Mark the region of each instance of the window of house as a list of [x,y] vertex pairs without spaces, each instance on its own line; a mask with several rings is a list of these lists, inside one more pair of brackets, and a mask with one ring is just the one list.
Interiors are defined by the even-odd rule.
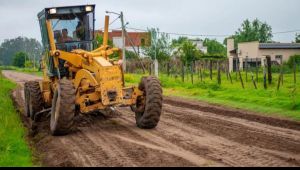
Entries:
[[282,59],[282,55],[276,55],[275,59],[277,60],[281,60]]
[[282,55],[276,55],[275,58],[281,65],[282,63],[282,59],[283,59]]

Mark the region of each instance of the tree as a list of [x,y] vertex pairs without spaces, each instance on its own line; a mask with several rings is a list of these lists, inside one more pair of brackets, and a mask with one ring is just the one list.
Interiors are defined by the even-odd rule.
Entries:
[[[96,47],[100,47],[103,43],[103,35],[101,35],[97,34],[95,38],[94,45]],[[113,42],[109,39],[108,40],[108,44],[109,46],[113,46]]]
[[188,40],[188,37],[181,37],[183,36],[179,37],[178,39],[173,39],[172,41],[172,45],[173,47],[177,47],[184,43],[184,42]]
[[226,56],[227,50],[226,52],[226,47],[222,44],[216,40],[214,39],[211,40],[211,39],[206,38],[203,43],[203,45],[207,47],[208,49],[208,54],[211,55],[221,55]]
[[28,55],[26,53],[22,52],[17,52],[19,53],[16,53],[13,59],[13,64],[14,66],[24,68],[25,66],[25,62],[27,57],[28,59]]
[[39,61],[41,57],[42,47],[42,45],[35,39],[31,39],[24,37],[18,37],[14,39],[8,39],[4,40],[0,47],[0,58],[1,62],[5,65],[9,65],[13,64],[13,59],[16,54],[17,53],[22,51],[27,53],[29,57],[29,59],[33,61],[34,57],[36,61]]
[[155,58],[156,57],[159,62],[166,61],[170,59],[173,47],[172,46],[169,35],[164,33],[159,33],[159,29],[157,29],[151,28],[153,29],[148,29],[151,39],[151,44],[148,46],[144,46],[142,47],[144,55],[149,56],[153,61]]
[[298,34],[296,34],[296,38],[295,39],[296,43],[300,43],[300,33]]
[[[241,28],[238,29],[238,31],[236,31],[235,35],[234,35],[229,38],[234,38],[236,47],[238,43],[243,42],[259,41],[261,43],[265,43],[271,41],[273,37],[272,31],[272,27],[265,22],[261,22],[260,20],[256,19],[251,22],[247,19],[242,23]],[[228,39],[225,39],[224,44],[226,44],[227,40]]]
[[125,53],[127,59],[132,60],[130,59],[135,60],[139,58],[139,57],[136,53],[132,51],[126,50]]
[[294,66],[294,61],[298,67],[299,65],[300,67],[300,55],[294,55],[290,57],[287,63],[287,65],[291,68],[295,67]]
[[196,59],[198,54],[199,56],[199,50],[197,48],[196,44],[195,44],[189,40],[185,40],[187,41],[181,42],[183,43],[179,46],[178,51],[181,60],[184,64],[185,65],[190,65],[195,59],[195,57]]

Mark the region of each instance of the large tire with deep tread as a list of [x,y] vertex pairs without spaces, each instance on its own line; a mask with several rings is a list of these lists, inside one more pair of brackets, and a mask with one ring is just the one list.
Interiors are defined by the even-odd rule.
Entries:
[[26,82],[24,86],[25,104],[25,112],[27,116],[34,120],[35,114],[43,110],[44,103],[43,100],[42,94],[39,83],[38,81],[28,81],[30,82]]
[[151,129],[155,128],[158,124],[159,123],[162,110],[162,103],[163,99],[162,94],[162,90],[160,82],[156,77],[151,76],[149,77],[143,77],[140,84],[139,85],[139,89],[144,92],[144,96],[138,98],[136,109],[135,114],[136,112],[136,123],[139,128],[146,129]]
[[54,92],[52,103],[51,114],[50,127],[52,135],[56,136],[60,136],[69,134],[72,130],[74,125],[75,109],[75,89],[72,83],[72,81],[65,79],[63,79],[59,81],[57,88]]

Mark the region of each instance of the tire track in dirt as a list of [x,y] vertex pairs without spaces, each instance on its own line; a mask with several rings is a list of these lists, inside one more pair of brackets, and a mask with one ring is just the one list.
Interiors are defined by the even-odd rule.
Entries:
[[[134,114],[129,109],[123,108],[118,108],[120,115],[109,119],[104,116],[80,116],[77,121],[78,125],[77,131],[67,136],[61,137],[54,137],[50,136],[48,128],[48,121],[39,126],[39,132],[36,136],[32,138],[36,145],[37,151],[42,154],[41,159],[45,166],[107,166],[111,167],[122,166],[213,166],[300,166],[300,123],[292,121],[266,117],[253,114],[246,111],[222,108],[218,106],[205,105],[205,104],[192,101],[181,101],[177,99],[167,98],[164,103],[161,121],[157,128],[152,130],[142,130],[136,127]],[[21,86],[24,81],[39,79],[35,76],[9,71],[4,71],[3,74],[21,85],[15,93],[17,97],[16,101],[20,106],[24,106]],[[24,120],[25,124],[29,121],[24,119]]]
[[[283,160],[283,158],[279,159],[266,153],[258,148],[246,146],[215,136],[209,135],[209,137],[202,131],[198,129],[187,124],[183,124],[176,121],[170,121],[170,119],[163,119],[160,125],[160,129],[164,129],[167,133],[161,133],[161,132],[149,135],[149,139],[153,139],[154,135],[160,136],[169,141],[176,141],[176,144],[181,147],[194,153],[216,161],[221,161],[229,166],[289,166],[288,158],[284,158],[288,161]],[[127,117],[121,119],[126,119],[126,121],[131,122],[131,120]],[[183,139],[181,142],[178,138]],[[167,136],[163,135],[165,134],[170,134]],[[217,141],[223,141],[220,143]],[[249,159],[250,156],[253,159]]]

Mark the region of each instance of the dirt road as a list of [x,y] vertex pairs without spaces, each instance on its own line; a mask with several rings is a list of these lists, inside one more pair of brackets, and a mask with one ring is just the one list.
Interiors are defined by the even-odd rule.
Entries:
[[[264,117],[248,112],[234,109],[230,109],[198,102],[182,100],[174,98],[165,98],[163,109],[164,109],[159,126],[153,130],[141,130],[136,127],[134,115],[129,109],[118,109],[120,114],[109,117],[101,115],[83,116],[77,118],[78,130],[70,135],[63,137],[53,137],[49,135],[48,127],[48,123],[43,124],[38,126],[39,132],[34,137],[30,138],[40,154],[43,165],[48,166],[263,166],[300,166],[300,123],[274,118]],[[8,71],[2,73],[7,77],[17,82],[21,85],[24,81],[37,79],[37,77],[25,74]],[[24,106],[21,86],[14,94],[20,107]],[[26,124],[28,125],[28,121],[24,118]]]

